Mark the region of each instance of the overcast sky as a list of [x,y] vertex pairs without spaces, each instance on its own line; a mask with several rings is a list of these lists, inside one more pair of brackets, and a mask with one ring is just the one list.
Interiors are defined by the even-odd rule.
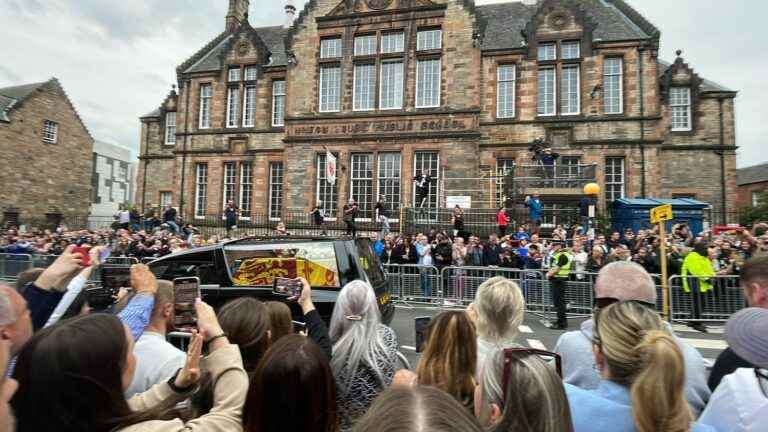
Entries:
[[[137,150],[139,139],[139,117],[158,107],[175,81],[175,68],[222,30],[228,2],[223,0],[0,0],[0,87],[43,81],[53,76],[59,78],[95,138]],[[672,60],[676,49],[683,49],[685,58],[700,75],[740,92],[737,102],[737,143],[740,147],[739,167],[768,161],[764,145],[768,135],[768,121],[764,118],[768,110],[768,82],[765,78],[768,59],[765,55],[768,38],[761,30],[768,6],[753,0],[627,0],[662,31],[660,58]],[[283,22],[282,1],[252,0],[250,18],[253,26],[277,25]],[[498,3],[498,0],[477,0],[477,4]],[[304,0],[296,0],[297,8],[302,9]]]

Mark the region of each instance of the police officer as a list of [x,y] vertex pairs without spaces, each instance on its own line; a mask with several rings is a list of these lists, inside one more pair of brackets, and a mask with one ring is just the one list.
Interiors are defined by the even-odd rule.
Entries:
[[549,327],[553,329],[567,329],[566,304],[565,296],[566,286],[571,270],[573,258],[566,248],[563,242],[559,241],[552,242],[553,253],[550,269],[546,275],[550,282],[552,300],[557,313],[557,323]]

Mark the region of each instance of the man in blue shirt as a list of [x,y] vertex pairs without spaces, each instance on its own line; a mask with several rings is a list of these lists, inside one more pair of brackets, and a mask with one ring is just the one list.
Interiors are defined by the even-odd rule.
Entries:
[[539,197],[539,192],[534,192],[532,196],[527,196],[525,200],[525,205],[529,210],[529,217],[531,232],[538,233],[541,223],[543,216],[543,205]]

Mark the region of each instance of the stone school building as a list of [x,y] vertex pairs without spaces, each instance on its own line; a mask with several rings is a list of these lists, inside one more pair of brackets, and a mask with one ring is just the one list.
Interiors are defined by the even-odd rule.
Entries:
[[[142,118],[140,162],[135,203],[144,207],[172,203],[186,220],[220,215],[227,201],[234,201],[246,215],[259,215],[275,220],[297,213],[306,213],[319,201],[330,219],[338,216],[348,199],[358,201],[364,218],[370,218],[378,196],[383,195],[394,210],[414,206],[413,176],[427,170],[434,179],[427,206],[444,208],[458,199],[474,208],[497,207],[510,193],[519,202],[525,194],[539,191],[548,210],[575,206],[585,181],[601,184],[600,208],[621,197],[688,197],[711,203],[715,211],[732,206],[736,188],[734,99],[738,93],[703,77],[679,52],[659,52],[661,31],[622,0],[543,0],[477,5],[471,0],[309,0],[300,12],[288,0],[285,22],[256,29],[248,21],[249,0],[230,0],[223,31],[177,68],[178,85],[156,109]],[[550,174],[531,161],[530,145],[541,138],[560,156]],[[326,181],[327,151],[338,158],[336,183]],[[501,177],[516,179],[512,186]]]

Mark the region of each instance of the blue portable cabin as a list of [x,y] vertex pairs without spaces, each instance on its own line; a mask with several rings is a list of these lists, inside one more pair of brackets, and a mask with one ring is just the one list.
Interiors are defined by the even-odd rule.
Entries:
[[639,229],[651,229],[650,214],[651,209],[662,205],[671,204],[673,209],[673,220],[666,222],[667,232],[671,232],[672,226],[678,223],[687,223],[693,235],[697,235],[704,230],[704,211],[711,206],[706,203],[692,199],[683,198],[677,199],[658,199],[654,198],[638,199],[621,198],[612,203],[612,230],[623,233],[627,228],[631,228],[635,234]]

